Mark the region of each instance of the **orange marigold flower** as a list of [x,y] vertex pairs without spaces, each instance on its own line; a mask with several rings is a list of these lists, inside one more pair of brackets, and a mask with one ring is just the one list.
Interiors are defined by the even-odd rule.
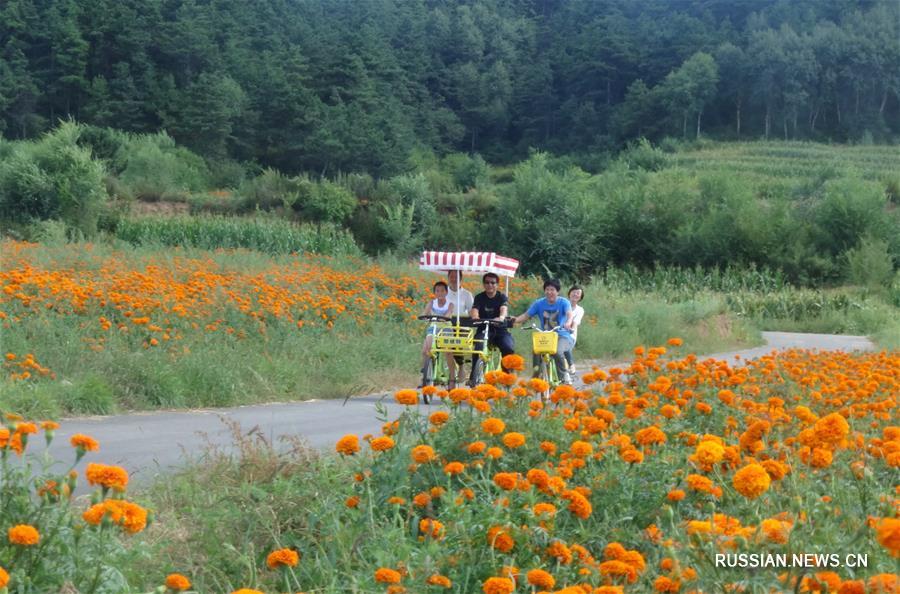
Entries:
[[186,590],[191,587],[191,583],[188,578],[180,574],[174,573],[167,576],[165,580],[165,586],[169,589],[178,592]]
[[8,585],[9,581],[9,575],[4,568],[0,567],[0,589],[4,588]]
[[760,525],[760,530],[763,536],[769,541],[774,543],[783,544],[787,542],[792,527],[791,523],[783,520],[773,518],[763,519]]
[[643,462],[644,458],[643,453],[636,449],[632,448],[628,448],[620,452],[620,457],[626,462],[634,464],[636,463],[638,464]]
[[502,439],[503,444],[510,449],[514,449],[520,447],[525,444],[526,440],[525,436],[521,433],[515,432],[509,432],[504,435]]
[[95,452],[100,449],[100,444],[92,437],[88,435],[84,435],[80,433],[77,433],[68,439],[70,444],[71,442],[73,448],[78,448],[88,452]]
[[850,580],[842,582],[837,592],[839,594],[865,594],[865,583],[861,580]]
[[457,475],[462,473],[465,469],[465,465],[462,463],[457,461],[453,461],[448,463],[444,466],[444,470],[445,474],[453,475]]
[[622,561],[614,560],[602,562],[599,566],[600,574],[612,578],[624,578],[628,583],[632,583],[636,581],[638,576],[636,569],[631,565]]
[[837,413],[832,413],[816,421],[813,429],[816,437],[819,441],[830,444],[837,444],[849,434],[850,428],[849,424],[843,416]]
[[659,576],[654,582],[654,588],[657,592],[664,593],[678,593],[681,587],[680,582],[665,576]]
[[400,582],[402,577],[398,571],[388,568],[382,567],[375,571],[374,577],[376,582],[391,584],[396,584]]
[[546,551],[547,555],[554,557],[562,564],[566,565],[572,562],[573,556],[571,550],[564,542],[555,539],[548,547]]
[[640,430],[635,433],[635,439],[640,445],[645,445],[665,443],[667,439],[665,433],[655,426],[651,426]]
[[115,499],[108,499],[93,506],[84,512],[82,517],[87,523],[98,526],[107,514],[114,524],[118,525],[128,533],[133,534],[141,531],[146,527],[147,517],[147,511],[142,507],[131,502]]
[[669,501],[676,502],[683,500],[686,496],[686,494],[683,490],[677,489],[673,489],[675,490],[670,490],[667,494],[667,498]]
[[123,468],[116,466],[92,463],[87,465],[86,474],[89,485],[99,485],[104,488],[113,489],[117,491],[123,491],[126,487],[129,481],[129,476],[127,471]]
[[398,403],[403,405],[410,406],[418,404],[418,393],[414,390],[408,389],[396,391],[394,395],[395,399]]
[[38,432],[38,428],[36,424],[29,422],[20,422],[15,425],[15,432],[21,435],[34,434]]
[[684,343],[682,339],[677,337],[673,337],[668,339],[667,342],[668,345],[678,347],[676,346],[680,346]]
[[553,442],[543,441],[540,445],[540,449],[549,455],[553,455],[556,453],[557,447]]
[[868,581],[868,594],[895,594],[900,588],[900,578],[895,574],[890,574],[884,573],[871,576]]
[[525,365],[524,358],[516,354],[505,355],[501,360],[501,366],[507,370],[516,371],[522,371]]
[[445,411],[437,411],[430,415],[429,420],[431,424],[436,426],[440,426],[444,424],[449,421],[450,417],[449,413]]
[[767,490],[771,484],[771,479],[763,466],[756,464],[749,464],[736,472],[733,477],[732,482],[733,486],[740,494],[749,499],[756,498]]
[[60,428],[59,423],[52,421],[43,421],[39,424],[44,431],[54,431]]
[[556,581],[550,573],[540,569],[533,569],[526,574],[526,579],[528,583],[539,588],[549,589],[554,587]]
[[593,594],[624,594],[624,589],[620,586],[601,586],[593,590]]
[[547,503],[538,503],[533,506],[533,512],[535,516],[547,515],[548,516],[553,516],[557,513],[557,508],[553,504]]
[[592,506],[586,497],[577,491],[572,490],[562,492],[561,497],[569,501],[568,510],[581,519],[587,519],[592,514]]
[[413,461],[422,464],[429,462],[437,458],[433,448],[430,446],[422,444],[414,447],[411,451],[411,457]]
[[493,478],[493,482],[500,488],[508,491],[514,489],[518,483],[519,475],[518,473],[497,472]]
[[232,592],[231,594],[265,594],[265,593],[258,590],[245,588],[240,589]]
[[435,519],[427,518],[420,520],[419,529],[420,534],[429,535],[434,539],[439,539],[443,537],[444,529],[444,524]]
[[396,444],[392,438],[386,436],[382,436],[371,440],[369,444],[372,450],[377,451],[386,451],[393,448]]
[[505,423],[500,419],[491,417],[486,419],[482,423],[482,430],[487,433],[493,435],[497,435],[501,433],[505,430]]
[[8,539],[11,544],[23,546],[32,546],[38,544],[40,539],[40,535],[37,529],[30,525],[23,524],[11,527],[8,531]]
[[355,453],[360,451],[359,437],[354,434],[348,434],[339,439],[335,447],[337,453],[344,455],[354,455]]
[[895,557],[900,557],[900,519],[894,518],[882,518],[875,526],[877,534],[876,538],[881,545],[886,548],[891,555]]
[[544,470],[532,468],[526,474],[527,481],[540,489],[545,489],[549,483],[550,477]]
[[434,574],[428,577],[426,581],[427,585],[439,586],[445,588],[452,588],[452,581],[445,576],[438,574]]
[[357,508],[360,502],[359,496],[350,496],[345,501],[345,507],[352,509]]
[[503,450],[498,447],[492,447],[487,449],[486,454],[489,458],[497,459],[501,458],[503,454]]
[[515,589],[515,585],[513,581],[508,578],[492,577],[483,582],[482,589],[485,594],[511,594]]
[[480,453],[484,452],[487,446],[486,446],[485,442],[480,441],[476,441],[468,445],[467,448],[468,453],[475,455],[482,454]]
[[431,496],[427,493],[421,492],[413,497],[413,504],[418,507],[426,507],[431,501]]
[[706,440],[699,443],[696,447],[694,457],[704,468],[709,469],[715,464],[719,463],[724,459],[725,449],[722,445],[714,441]]
[[545,381],[539,378],[533,378],[528,381],[529,386],[533,391],[538,392],[545,392],[549,390],[549,384]]
[[492,547],[503,553],[507,553],[513,549],[515,545],[515,542],[512,536],[502,527],[498,526],[494,526],[489,529],[487,535],[487,543]]
[[579,458],[583,458],[591,455],[593,451],[593,447],[591,443],[585,441],[575,440],[571,445],[569,450],[572,455]]

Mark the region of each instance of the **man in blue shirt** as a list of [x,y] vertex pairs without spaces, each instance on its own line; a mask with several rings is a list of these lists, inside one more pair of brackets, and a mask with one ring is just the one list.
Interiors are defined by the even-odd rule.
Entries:
[[[573,348],[574,344],[571,333],[574,311],[568,299],[559,296],[561,285],[557,279],[548,279],[543,285],[545,297],[534,301],[526,312],[515,318],[515,323],[520,324],[532,317],[537,317],[540,321],[541,330],[547,331],[557,327],[558,339],[557,351],[554,357],[559,378],[562,383],[570,384],[571,380],[569,376],[565,353]],[[537,368],[540,364],[540,357],[535,355],[533,361],[534,367]]]

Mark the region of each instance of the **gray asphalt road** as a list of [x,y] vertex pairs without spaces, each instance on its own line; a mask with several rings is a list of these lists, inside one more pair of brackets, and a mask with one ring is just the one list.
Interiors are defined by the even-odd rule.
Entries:
[[[341,400],[319,400],[247,406],[224,409],[143,413],[91,418],[65,419],[50,450],[56,460],[72,461],[75,455],[69,444],[69,436],[78,433],[90,434],[100,442],[100,451],[88,454],[79,465],[79,470],[91,461],[124,466],[132,474],[132,483],[142,484],[171,469],[184,464],[187,456],[199,454],[207,442],[228,449],[233,442],[231,429],[223,421],[237,422],[245,433],[255,428],[273,443],[280,435],[299,435],[314,447],[330,448],[345,433],[379,433],[381,424],[376,415],[376,404],[381,403],[386,407],[391,418],[396,417],[402,407],[394,403],[390,394],[355,397],[345,403]],[[710,357],[732,359],[736,354],[747,359],[770,353],[773,349],[804,348],[824,350],[870,350],[874,348],[868,338],[857,336],[764,332],[765,346],[745,350],[706,355]],[[42,454],[44,449],[42,440],[34,440],[29,448],[33,456]],[[585,368],[588,362],[582,362],[581,369]]]

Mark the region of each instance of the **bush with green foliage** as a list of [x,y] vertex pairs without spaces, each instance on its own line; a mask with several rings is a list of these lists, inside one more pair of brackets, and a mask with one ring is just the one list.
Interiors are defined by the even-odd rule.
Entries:
[[190,193],[205,190],[209,185],[209,171],[205,162],[200,156],[183,147],[176,145],[175,141],[164,132],[152,135],[140,134],[128,135],[116,152],[112,160],[112,164],[120,181],[128,187],[134,197],[145,201],[166,200],[185,200]]
[[0,218],[18,224],[51,219],[59,219],[88,237],[97,231],[97,224],[108,197],[104,182],[105,170],[101,162],[93,158],[89,149],[77,144],[82,127],[70,121],[61,123],[59,127],[33,142],[20,142],[13,145],[7,157],[0,161]]

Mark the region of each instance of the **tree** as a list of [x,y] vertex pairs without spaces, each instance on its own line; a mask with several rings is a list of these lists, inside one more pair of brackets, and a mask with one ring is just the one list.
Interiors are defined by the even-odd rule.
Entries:
[[687,60],[676,70],[670,73],[661,85],[660,92],[664,102],[672,113],[678,113],[682,115],[682,128],[683,136],[687,137],[687,122],[689,115],[696,114],[696,134],[699,138],[701,126],[701,117],[706,106],[715,95],[718,78],[718,68],[712,56],[703,52],[697,52]]
[[237,82],[228,75],[218,72],[202,74],[182,92],[180,103],[174,116],[166,123],[173,136],[187,146],[201,153],[220,158],[227,154],[227,144],[231,137],[231,133],[236,120],[242,116],[246,102],[246,94]]

